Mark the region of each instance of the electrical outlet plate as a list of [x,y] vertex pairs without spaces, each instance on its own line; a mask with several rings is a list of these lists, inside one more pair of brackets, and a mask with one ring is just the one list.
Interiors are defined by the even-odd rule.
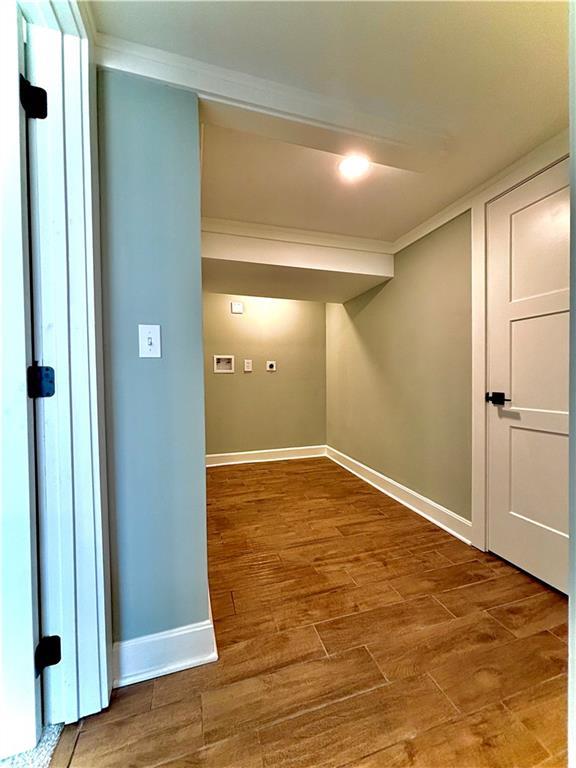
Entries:
[[273,361],[270,360],[266,361],[266,370],[269,372],[276,372],[277,368],[276,361]]
[[230,305],[232,315],[233,314],[243,314],[244,310],[244,307],[243,302],[237,301],[232,301]]

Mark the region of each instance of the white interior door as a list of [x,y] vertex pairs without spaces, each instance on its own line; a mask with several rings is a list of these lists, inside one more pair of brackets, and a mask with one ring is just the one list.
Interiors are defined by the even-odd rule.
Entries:
[[490,393],[504,393],[509,400],[503,406],[487,402],[488,432],[488,538],[489,549],[556,588],[566,592],[568,587],[568,394],[569,342],[569,229],[570,213],[568,163],[566,159],[489,204],[487,212],[487,234],[488,384]]
[[1,78],[4,101],[3,111],[2,196],[1,225],[2,271],[0,283],[1,339],[1,396],[0,563],[0,759],[34,747],[40,735],[42,722],[40,678],[35,673],[34,656],[39,637],[36,535],[35,463],[32,401],[27,396],[26,371],[32,360],[31,315],[28,238],[28,222],[25,117],[19,101],[19,73],[24,71],[22,20],[14,3],[0,3],[0,30],[3,59]]

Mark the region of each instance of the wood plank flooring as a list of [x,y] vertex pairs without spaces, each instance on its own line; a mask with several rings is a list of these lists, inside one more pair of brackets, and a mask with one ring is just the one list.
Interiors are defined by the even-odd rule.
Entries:
[[525,768],[566,765],[566,598],[499,559],[471,548],[324,458],[212,468],[208,470],[209,567],[212,607],[220,657],[218,662],[114,691],[110,709],[71,728],[66,740],[74,750],[68,763],[59,755],[58,767],[84,768],[166,766],[172,768],[404,768]]

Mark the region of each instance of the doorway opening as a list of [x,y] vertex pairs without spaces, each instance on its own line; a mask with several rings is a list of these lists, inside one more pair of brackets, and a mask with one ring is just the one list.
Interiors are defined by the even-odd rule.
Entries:
[[[342,658],[361,642],[385,678],[396,683],[425,673],[460,712],[460,727],[468,728],[478,710],[495,708],[513,730],[519,722],[535,739],[528,748],[565,759],[567,688],[567,452],[493,448],[495,430],[504,423],[518,429],[513,412],[541,420],[547,407],[563,447],[567,432],[567,305],[569,242],[565,148],[530,156],[508,174],[397,243],[379,243],[380,253],[393,259],[389,276],[343,300],[309,301],[320,259],[314,248],[352,248],[349,239],[312,232],[216,218],[219,160],[227,139],[207,125],[203,135],[203,240],[205,377],[210,591],[217,643],[222,661],[243,649],[264,647],[255,676],[276,682],[266,651],[290,635],[315,630],[328,659]],[[496,329],[493,292],[533,279],[545,296],[542,317],[557,315],[563,328],[551,335],[535,326],[536,310],[522,305],[532,324],[529,337]],[[297,725],[281,734],[248,711],[245,726],[265,729],[265,755],[296,754]],[[515,552],[503,545],[498,525],[503,518],[527,522],[531,511],[536,530],[529,554],[527,536],[510,535]],[[562,407],[521,403],[525,386],[554,394],[543,378],[548,374],[562,390]],[[513,339],[503,371],[512,371],[511,382],[494,365],[493,339]],[[535,707],[555,714],[557,728],[526,726]],[[511,458],[502,503],[496,500],[495,470],[503,483],[500,451]],[[545,506],[536,465],[550,478],[562,474]],[[521,197],[498,233],[494,230],[496,208]],[[558,551],[543,556],[539,533],[552,534]],[[498,683],[485,689],[481,681],[485,667],[498,668]],[[546,264],[555,272],[543,280],[528,273]],[[301,673],[295,663],[276,676],[284,681]],[[256,137],[241,139],[252,147],[251,159],[257,158]],[[481,478],[478,472],[479,433],[483,434]],[[509,296],[518,313],[526,295]],[[216,360],[227,360],[226,376],[219,375]],[[347,699],[354,694],[340,692],[344,721]],[[308,249],[306,268],[300,260],[303,241]],[[540,261],[522,247],[539,248]],[[499,404],[497,391],[515,399]],[[544,468],[544,456],[555,465],[554,473]],[[527,681],[524,672],[537,667],[535,678]],[[540,342],[552,356],[545,365]],[[477,488],[484,485],[481,515]],[[479,431],[476,418],[481,408],[483,428]],[[504,242],[503,232],[517,240]]]

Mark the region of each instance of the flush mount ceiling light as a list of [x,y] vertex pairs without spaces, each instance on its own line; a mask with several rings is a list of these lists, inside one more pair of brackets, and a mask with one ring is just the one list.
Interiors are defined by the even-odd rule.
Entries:
[[367,174],[370,168],[371,163],[366,156],[359,154],[351,154],[344,157],[339,164],[338,168],[341,175],[346,181],[355,181],[361,178]]

